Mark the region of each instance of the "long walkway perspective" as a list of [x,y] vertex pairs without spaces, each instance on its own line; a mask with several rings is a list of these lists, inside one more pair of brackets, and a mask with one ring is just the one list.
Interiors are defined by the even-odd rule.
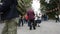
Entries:
[[22,26],[17,28],[17,34],[60,34],[60,22],[57,22],[57,23],[53,20],[49,20],[47,21],[43,21],[40,25],[40,27],[36,27],[36,30],[29,30],[29,26],[28,28],[27,24],[24,24],[23,28]]
[[[17,34],[60,34],[60,22],[57,22],[57,23],[53,20],[49,20],[47,21],[42,21],[42,24],[41,22],[40,27],[36,27],[36,30],[29,30],[29,28],[27,24],[24,24],[23,28],[21,25],[21,27],[17,27]],[[0,34],[1,34],[2,30],[4,26],[4,23],[0,23]]]

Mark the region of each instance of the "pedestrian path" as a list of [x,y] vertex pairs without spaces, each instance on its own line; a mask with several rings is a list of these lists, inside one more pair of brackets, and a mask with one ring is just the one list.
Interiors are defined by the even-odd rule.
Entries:
[[49,20],[47,21],[43,21],[40,25],[42,26],[40,27],[36,27],[36,30],[29,30],[29,27],[27,25],[26,23],[23,27],[18,27],[17,30],[17,34],[60,34],[60,23],[58,21],[57,23],[53,20]]
[[[17,27],[17,34],[60,34],[60,22],[57,22],[56,24],[55,20],[47,20],[49,21],[44,21],[39,25],[42,27],[36,27],[36,30],[29,30],[29,26],[28,28],[27,24],[24,24],[23,28],[21,25],[21,27]],[[2,31],[5,23],[0,23],[0,34],[1,34]]]

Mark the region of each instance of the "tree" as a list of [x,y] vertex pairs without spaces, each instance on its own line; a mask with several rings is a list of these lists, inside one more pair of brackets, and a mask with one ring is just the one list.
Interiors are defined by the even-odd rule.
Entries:
[[21,15],[25,14],[28,7],[30,7],[31,3],[30,5],[31,0],[18,0],[18,3],[17,8]]
[[[45,2],[45,0],[41,0],[40,3],[41,1],[41,5],[43,5],[42,8],[44,5],[45,9],[42,10],[46,10],[44,11],[49,14],[51,14],[50,17],[51,15],[60,14],[60,0],[50,0],[49,3]],[[48,12],[46,12],[46,11],[47,11]]]

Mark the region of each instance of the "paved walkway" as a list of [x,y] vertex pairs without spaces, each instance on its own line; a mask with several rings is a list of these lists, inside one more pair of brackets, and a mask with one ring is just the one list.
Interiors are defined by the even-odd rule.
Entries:
[[50,20],[48,21],[43,21],[40,25],[42,26],[40,27],[36,27],[36,30],[29,30],[28,26],[27,25],[26,23],[23,27],[18,27],[17,32],[17,34],[60,34],[60,23],[58,21],[57,24],[54,20]]
[[[44,21],[39,25],[42,27],[36,27],[36,30],[29,30],[29,26],[28,28],[27,24],[24,24],[23,28],[21,25],[21,27],[17,27],[17,34],[60,34],[60,22],[57,22],[57,24],[54,20],[50,20],[48,21]],[[0,23],[0,34],[1,34],[2,30],[4,26],[4,23]]]

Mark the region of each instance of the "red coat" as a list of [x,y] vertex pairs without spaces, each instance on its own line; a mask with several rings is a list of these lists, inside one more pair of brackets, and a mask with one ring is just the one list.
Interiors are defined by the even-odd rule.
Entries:
[[28,16],[25,16],[25,19],[28,20]]

